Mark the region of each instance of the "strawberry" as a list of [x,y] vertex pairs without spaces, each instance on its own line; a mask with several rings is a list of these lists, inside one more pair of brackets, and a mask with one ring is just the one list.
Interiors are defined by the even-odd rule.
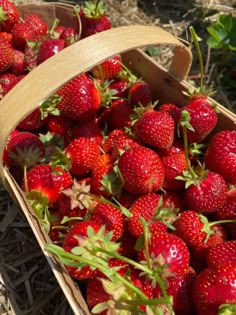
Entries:
[[100,147],[90,139],[84,137],[80,137],[75,139],[65,148],[65,152],[68,158],[71,159],[70,172],[74,175],[79,175],[83,176],[85,175],[92,170],[95,166],[98,158],[100,154]]
[[165,111],[169,113],[173,118],[175,122],[176,123],[177,123],[177,119],[179,114],[180,109],[177,105],[170,103],[164,103],[166,104],[162,104],[159,108],[160,111]]
[[24,52],[23,52],[19,50],[14,49],[13,51],[14,55],[14,61],[11,67],[11,73],[16,74],[14,75],[19,76],[25,74],[27,71],[27,64],[25,60],[25,56]]
[[96,205],[92,212],[91,216],[91,220],[97,222],[102,225],[106,225],[106,230],[107,232],[111,231],[113,232],[112,239],[114,241],[120,239],[124,232],[124,223],[125,217],[124,215],[118,207],[113,206],[113,205],[101,202]]
[[[66,137],[66,141],[67,143],[79,137],[85,137],[90,139],[95,143],[99,145],[101,144],[102,140],[102,133],[100,128],[96,119],[92,119],[87,121],[79,123],[73,126],[72,127],[69,131]],[[66,116],[61,116],[64,117]]]
[[54,32],[59,33],[59,39],[61,39],[65,40],[66,44],[66,46],[68,46],[74,43],[78,40],[77,37],[78,35],[76,29],[72,27],[67,27],[63,25],[58,25],[60,26],[55,27]]
[[29,114],[19,123],[18,122],[18,127],[21,129],[29,131],[32,130],[38,129],[42,127],[47,124],[48,118],[49,117],[42,119],[42,113],[40,108],[38,108],[34,110]]
[[1,38],[0,41],[0,73],[5,71],[7,70],[13,65],[14,61],[14,52],[12,47],[10,43],[6,40]]
[[101,118],[103,122],[105,122],[110,130],[119,129],[121,129],[130,126],[131,122],[131,118],[130,117],[133,112],[133,109],[129,104],[127,100],[117,98],[119,99],[114,100],[106,110],[102,113]]
[[7,40],[10,44],[12,40],[12,33],[1,31],[0,32],[0,38],[3,39]]
[[236,240],[228,240],[230,241],[225,241],[210,248],[207,253],[206,256],[207,265],[210,267],[215,267],[229,264],[236,265]]
[[236,146],[236,131],[227,130],[223,130],[216,133],[211,139],[206,151],[205,155],[204,160],[206,167],[213,171],[217,172],[223,176],[228,183],[232,184],[236,184],[236,158],[235,154]]
[[[153,267],[151,268],[156,270],[162,277],[166,278],[170,277],[174,275],[180,275],[184,273],[188,270],[189,266],[189,262],[190,256],[189,251],[186,245],[183,240],[176,236],[172,234],[168,233],[158,233],[160,234],[151,235],[148,247],[149,263]],[[142,248],[138,253],[138,261],[144,261],[148,258],[146,256],[147,252]]]
[[81,38],[84,38],[93,35],[93,34],[107,30],[111,28],[111,23],[109,19],[107,17],[105,13],[106,13],[106,9],[102,1],[87,1],[82,10],[81,8],[79,12],[79,16],[81,23]]
[[49,115],[49,117],[46,122],[46,127],[49,132],[59,134],[57,135],[65,136],[67,135],[70,129],[73,125],[73,121],[70,119],[66,117],[61,115],[59,116]]
[[[174,138],[175,128],[175,124],[174,120],[171,115],[167,112],[163,112],[155,110],[151,108],[142,113],[138,119],[134,126],[134,132],[146,145],[151,146],[157,148],[169,148],[173,144]],[[139,111],[139,108],[137,106],[136,111]]]
[[92,68],[91,71],[92,75],[97,79],[108,80],[112,80],[116,78],[121,70],[122,70],[121,57],[120,55],[116,55],[118,56],[114,56],[104,61],[98,65]]
[[164,167],[158,155],[152,150],[146,147],[138,145],[138,146],[129,149],[122,154],[118,162],[118,166],[121,174],[123,178],[124,185],[124,189],[131,193],[136,194],[144,194],[157,191],[161,187],[164,180]]
[[8,0],[0,0],[0,25],[4,31],[8,32],[12,32],[11,31],[13,27],[19,20],[20,19],[20,15],[16,6],[12,1]]
[[40,45],[37,56],[37,65],[41,64],[43,62],[54,55],[58,53],[66,47],[66,44],[65,40],[61,39],[51,38],[50,38],[43,40],[43,41]]
[[[56,206],[58,202],[59,196],[61,191],[72,184],[73,181],[71,176],[68,172],[57,166],[53,167],[47,164],[40,164],[42,165],[37,165],[32,168],[28,171],[27,170],[26,179],[22,184],[22,189],[28,193],[32,192],[32,193],[36,191],[39,192],[38,197],[41,198],[42,196],[47,198],[48,203],[52,208]],[[41,199],[38,199],[39,203],[40,203]],[[37,196],[35,196],[36,201]]]
[[37,39],[39,40],[41,39],[47,34],[48,28],[46,23],[38,14],[34,13],[29,13],[31,14],[27,14],[24,18],[24,22],[32,26],[34,30],[37,34]]
[[147,223],[151,232],[152,233],[158,229],[159,232],[165,232],[167,231],[167,227],[164,223],[160,222],[155,219],[155,215],[158,209],[158,204],[161,196],[155,193],[149,193],[151,194],[146,194],[136,199],[130,208],[130,211],[132,215],[131,217],[127,219],[129,233],[137,238],[141,236],[143,233],[143,227],[140,218],[143,218]]
[[120,136],[127,136],[127,135],[124,130],[118,129],[113,129],[104,140],[101,146],[103,152],[106,153],[111,153],[117,140]]
[[23,52],[24,52],[26,45],[27,41],[37,41],[37,34],[31,25],[22,21],[19,21],[19,22],[15,24],[12,30],[12,44],[14,48]]
[[136,106],[140,106],[140,104],[144,107],[145,107],[150,103],[153,101],[153,96],[150,87],[147,82],[141,80],[134,83],[129,87],[128,96],[128,100],[131,105],[131,106],[135,107]]
[[184,182],[180,180],[176,179],[176,177],[181,175],[183,171],[187,170],[187,165],[184,153],[180,153],[178,154],[174,154],[167,156],[162,157],[161,160],[163,164],[165,171],[165,178],[163,183],[162,188],[168,191],[175,191],[182,190],[184,187]]
[[236,290],[235,286],[236,276],[236,265],[226,264],[227,265],[218,266],[215,268],[208,268],[203,270],[197,277],[193,287],[193,299],[198,315],[206,314],[211,315],[217,315],[219,308],[222,304],[232,304],[236,303]]
[[114,140],[112,151],[111,153],[114,161],[115,160],[118,159],[125,151],[131,148],[135,148],[135,147],[139,146],[139,142],[131,135],[125,134],[118,137]]
[[129,81],[127,79],[117,78],[116,79],[111,81],[108,87],[108,89],[114,92],[115,90],[115,93],[113,95],[116,97],[127,97],[128,95]]
[[30,168],[34,166],[42,161],[45,155],[45,148],[38,136],[32,133],[23,131],[16,134],[10,137],[7,143],[6,149],[5,162],[8,167],[18,166]]
[[[187,130],[188,143],[202,142],[206,137],[215,127],[217,123],[217,115],[215,111],[209,102],[206,97],[202,96],[192,100],[180,110],[179,115],[178,122],[183,111],[184,111],[189,113],[191,126],[193,127],[193,130]],[[182,132],[182,128],[180,128],[180,132]]]
[[223,177],[219,173],[209,171],[203,179],[201,179],[199,183],[190,185],[184,192],[184,200],[187,208],[204,213],[210,213],[215,211],[224,204],[226,197],[227,185]]
[[11,73],[4,73],[0,75],[0,100],[7,92],[5,91],[9,91],[8,90],[9,85],[11,87],[14,83],[12,82],[15,82],[16,78],[17,77],[13,74]]
[[61,114],[74,120],[82,122],[90,120],[94,118],[100,105],[100,96],[99,92],[95,86],[93,81],[85,74],[81,74],[73,79],[62,87],[56,92],[59,96],[63,96],[63,97],[58,106],[59,111],[60,110]]
[[[70,230],[66,236],[63,245],[64,250],[70,253],[72,249],[77,246],[83,246],[83,245],[88,237],[88,227],[92,228],[96,233],[101,227],[102,226],[98,223],[93,221],[83,221],[76,223]],[[70,274],[73,278],[81,280],[82,279],[86,279],[90,278],[93,274],[94,271],[88,266],[83,266],[79,268],[70,266],[66,266]]]

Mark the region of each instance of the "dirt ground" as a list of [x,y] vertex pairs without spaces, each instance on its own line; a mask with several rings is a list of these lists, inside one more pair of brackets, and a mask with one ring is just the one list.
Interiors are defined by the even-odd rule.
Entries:
[[[40,315],[68,315],[73,314],[67,301],[52,273],[50,268],[29,226],[24,217],[8,195],[4,188],[0,185],[0,275],[0,315],[14,314],[21,315],[31,314]],[[214,20],[218,14],[231,14],[236,15],[236,0],[204,0],[187,0],[183,1],[177,0],[170,0],[167,5],[165,0],[140,1],[134,0],[106,0],[107,13],[114,27],[122,25],[135,24],[156,25],[161,26],[183,40],[188,40],[188,29],[191,24],[202,39],[202,46],[204,57],[204,61],[207,65],[206,80],[216,91],[215,99],[236,113],[236,106],[235,89],[226,88],[222,86],[219,80],[219,64],[221,64],[220,56],[214,51],[209,51],[205,42],[207,38],[206,26]],[[189,74],[188,80],[197,86],[199,78],[199,70],[196,56],[194,55],[193,66]],[[165,66],[168,62],[169,50],[166,46],[156,58],[157,62]],[[83,4],[84,1],[77,1],[76,4]]]

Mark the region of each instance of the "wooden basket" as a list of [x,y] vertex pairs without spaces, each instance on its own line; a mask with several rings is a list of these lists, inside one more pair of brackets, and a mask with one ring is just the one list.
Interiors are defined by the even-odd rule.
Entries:
[[[185,81],[191,66],[192,56],[190,50],[169,33],[158,27],[135,25],[115,28],[86,38],[65,49],[58,54],[44,62],[32,71],[11,90],[2,100],[0,106],[0,156],[2,157],[3,152],[8,136],[18,123],[43,102],[60,87],[74,77],[86,71],[111,56],[121,53],[123,63],[149,83],[155,98],[159,99],[160,104],[164,102],[172,102],[182,107],[187,100],[182,91],[190,87]],[[2,183],[9,192],[13,199],[23,212],[27,219],[43,252],[47,258],[56,278],[75,314],[90,314],[86,303],[78,287],[69,275],[64,266],[54,257],[44,251],[45,244],[51,240],[40,224],[32,209],[27,202],[23,193],[3,164],[0,158],[0,175]],[[56,16],[63,25],[75,27],[77,25],[72,6],[59,3],[41,3],[18,6],[22,17],[31,12],[37,13],[44,18],[50,28]],[[173,45],[174,49],[173,58],[168,72],[157,64],[139,49],[151,45]],[[236,116],[218,103],[219,113],[219,122],[216,130],[225,129],[236,129]]]

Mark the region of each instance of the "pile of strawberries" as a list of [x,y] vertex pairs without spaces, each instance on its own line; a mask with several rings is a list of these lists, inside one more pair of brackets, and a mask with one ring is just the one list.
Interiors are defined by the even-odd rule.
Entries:
[[[156,314],[197,315],[236,314],[236,130],[219,130],[215,129],[219,118],[215,109],[204,94],[198,91],[189,96],[189,101],[180,108],[170,103],[160,104],[153,96],[149,84],[124,66],[120,54],[73,78],[17,125],[9,137],[3,156],[4,163],[21,187],[44,228],[49,234],[53,244],[46,244],[46,250],[59,257],[75,280],[86,286],[85,297],[92,314]],[[104,6],[101,1],[89,2],[74,11],[78,19],[78,29],[65,27],[57,20],[50,30],[36,12],[21,19],[16,7],[8,0],[0,0],[0,88],[2,98],[28,73],[49,57],[77,41],[110,28],[111,24],[106,15]]]

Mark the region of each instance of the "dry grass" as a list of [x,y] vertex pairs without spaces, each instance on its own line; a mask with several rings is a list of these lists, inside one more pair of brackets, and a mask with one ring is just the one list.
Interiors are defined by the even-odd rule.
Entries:
[[[58,314],[66,315],[73,314],[46,261],[29,226],[24,217],[12,201],[8,194],[2,186],[0,186],[0,273],[3,276],[0,279],[0,315],[7,314],[15,314],[19,315],[34,314]],[[168,8],[165,1],[151,1],[148,5],[146,1],[128,0],[105,0],[108,10],[108,15],[114,27],[121,25],[138,24],[160,25],[167,30],[177,36],[187,40],[187,32],[189,25],[193,25],[198,28],[203,38],[207,35],[204,29],[199,29],[199,12],[204,13],[206,17],[201,16],[202,22],[201,26],[204,26],[214,19],[217,14],[226,13],[235,14],[236,0],[214,1],[197,0],[195,5],[193,6],[191,1],[179,1],[181,0],[168,1]],[[217,61],[217,57],[204,46],[205,58],[208,62],[206,76],[207,82],[211,83],[217,91],[216,97],[222,104],[235,111],[236,106],[234,94],[224,90],[216,75]],[[167,66],[171,51],[167,46],[161,50],[161,54],[156,59],[162,65]],[[196,60],[189,75],[189,79],[194,84],[198,84],[199,75]],[[214,10],[214,15],[208,16],[205,14],[210,10]],[[84,1],[78,1],[79,5]],[[28,2],[23,0],[19,2]]]

